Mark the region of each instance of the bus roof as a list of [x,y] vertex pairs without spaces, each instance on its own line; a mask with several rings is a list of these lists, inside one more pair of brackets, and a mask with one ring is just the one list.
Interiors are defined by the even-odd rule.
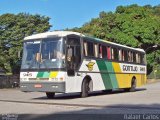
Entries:
[[142,52],[146,53],[145,52],[143,49],[130,47],[125,45],[120,44],[109,41],[100,39],[99,38],[87,37],[89,38],[96,39],[94,40],[99,41],[107,43],[113,45],[122,47],[134,50]]
[[135,50],[142,52],[145,52],[143,49],[130,47],[128,46],[116,43],[105,40],[100,39],[88,36],[85,35],[77,32],[67,31],[51,31],[53,32],[48,32],[36,34],[26,37],[23,39],[26,40],[36,39],[47,38],[52,36],[63,37],[69,35],[76,35],[90,38],[95,40],[96,41],[108,43],[112,45],[118,46],[130,49]]
[[47,38],[53,36],[61,37],[74,34],[74,35],[83,36],[85,35],[82,34],[77,32],[65,31],[51,31],[53,32],[48,32],[36,34],[29,36],[24,38],[24,40],[36,39]]

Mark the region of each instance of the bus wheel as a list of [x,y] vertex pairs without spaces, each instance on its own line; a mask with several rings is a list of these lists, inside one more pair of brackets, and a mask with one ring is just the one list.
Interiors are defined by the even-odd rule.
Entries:
[[133,78],[131,83],[131,87],[129,91],[131,92],[135,92],[136,88],[136,78]]
[[53,92],[46,92],[46,94],[47,98],[52,99],[55,97],[55,93]]
[[123,89],[127,92],[135,92],[136,88],[136,78],[132,78],[131,85],[131,86],[132,87],[128,88]]
[[81,96],[82,98],[87,97],[88,97],[88,95],[92,88],[91,87],[92,81],[90,80],[84,79],[83,83],[82,84],[82,89]]

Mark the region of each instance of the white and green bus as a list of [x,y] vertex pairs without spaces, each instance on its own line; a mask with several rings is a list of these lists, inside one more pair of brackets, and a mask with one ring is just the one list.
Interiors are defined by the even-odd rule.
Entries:
[[23,56],[20,75],[20,87],[22,91],[27,92],[45,92],[48,98],[53,98],[55,95],[55,93],[68,93],[77,92],[81,93],[81,97],[87,97],[89,92],[103,90],[124,89],[128,91],[134,91],[136,87],[146,84],[146,70],[145,51],[142,49],[129,47],[127,46],[91,37],[76,32],[62,31],[55,31],[53,32],[49,32],[37,34],[24,38],[23,52]]

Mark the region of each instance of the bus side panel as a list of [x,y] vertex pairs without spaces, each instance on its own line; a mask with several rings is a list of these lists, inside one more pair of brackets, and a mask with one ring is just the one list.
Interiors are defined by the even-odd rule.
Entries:
[[97,64],[99,68],[99,72],[101,73],[99,73],[101,76],[106,90],[107,89],[114,89],[119,87],[118,84],[116,76],[112,65],[112,62],[107,61],[103,60],[97,60]]
[[112,63],[112,65],[114,69],[114,72],[116,73],[114,73],[116,77],[117,83],[118,81],[118,85],[119,87],[117,88],[126,88],[131,87],[131,77],[133,77],[129,75],[131,74],[123,74],[123,73],[120,67],[119,63]]
[[77,76],[77,72],[75,75],[76,76],[68,76],[66,73],[65,77],[66,76],[65,78],[66,82],[66,93],[75,92],[81,92],[81,86],[83,79],[83,77],[81,76]]
[[[70,77],[66,75],[66,91],[67,93],[72,92],[81,92],[82,83],[84,79],[86,76],[90,76],[92,80],[93,84],[93,91],[100,90],[104,90],[105,88],[101,75],[99,72],[99,69],[97,64],[95,60],[92,60],[88,61],[84,60],[78,72],[76,72],[75,76],[71,77]],[[93,66],[89,64],[91,64],[92,62]]]
[[[131,87],[131,83],[133,76],[135,76],[137,81],[137,87],[138,87],[145,84],[146,82],[146,78],[145,71],[131,71],[125,72],[122,70],[121,63],[111,62],[103,60],[93,60],[89,59],[91,60],[84,60],[78,72],[76,72],[75,76],[71,77],[67,76],[67,73],[66,76],[66,92],[81,92],[81,89],[83,80],[87,75],[90,76],[93,82],[93,91],[99,90],[123,88],[127,88]],[[123,64],[132,66],[136,66],[140,68],[145,68],[145,66],[139,65],[132,65],[123,63]],[[132,72],[134,73],[131,73]]]
[[[145,71],[140,71],[140,68],[143,68],[141,67],[146,68],[145,66],[137,65],[136,68],[138,68],[134,71],[130,71],[132,70],[125,72],[123,71],[121,67],[120,63],[112,63],[113,65],[117,80],[119,87],[120,88],[127,88],[131,87],[131,82],[133,77],[137,78],[136,79],[136,86],[139,87],[145,84],[146,84],[146,80],[145,69],[143,70]],[[127,63],[126,65],[128,65]],[[132,72],[134,73],[131,73]]]
[[[87,73],[87,76],[88,74],[91,78],[93,82],[93,91],[104,90],[106,89],[105,86],[102,76],[100,73],[100,72],[97,62],[94,60],[90,61],[95,64],[93,66],[92,70],[93,69],[91,73]],[[89,70],[91,69],[89,67],[92,67],[87,65],[91,63],[88,63],[88,61],[85,62],[86,70],[88,70],[90,72]]]

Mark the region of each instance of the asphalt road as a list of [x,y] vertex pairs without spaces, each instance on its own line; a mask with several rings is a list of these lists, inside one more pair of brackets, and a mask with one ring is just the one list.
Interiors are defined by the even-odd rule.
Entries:
[[55,99],[47,99],[44,93],[40,93],[36,92],[32,93],[26,93],[22,92],[18,89],[0,89],[0,119],[10,118],[12,117],[16,119],[38,119],[36,120],[50,119],[52,120],[53,118],[57,120],[62,119],[69,119],[67,120],[74,119],[78,120],[83,119],[83,120],[94,119],[111,119],[109,120],[116,119],[129,119],[140,119],[138,120],[145,119],[160,120],[160,82],[156,82],[158,83],[154,83],[146,85],[141,88],[137,88],[136,92],[130,92],[118,91],[116,90],[112,92],[106,93],[99,91],[93,93],[87,98],[80,98],[80,95],[76,93],[72,94],[56,94]]

